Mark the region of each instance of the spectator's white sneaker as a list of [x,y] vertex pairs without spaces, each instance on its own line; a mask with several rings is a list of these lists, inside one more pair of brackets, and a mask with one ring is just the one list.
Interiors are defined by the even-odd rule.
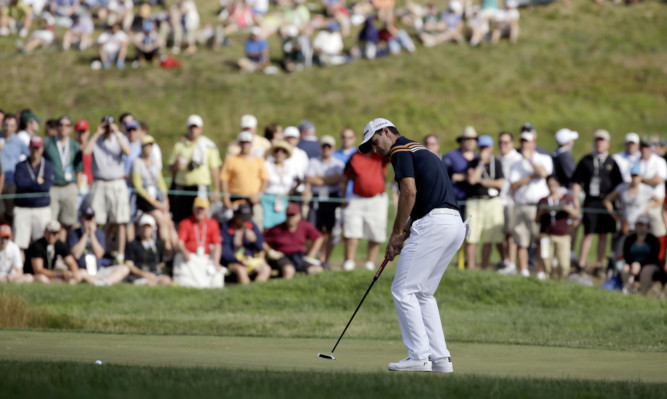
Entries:
[[537,279],[542,281],[546,280],[546,274],[543,272],[541,271],[537,273],[536,276]]
[[523,269],[525,270],[521,270],[520,275],[521,273],[521,276],[525,277],[529,277],[530,275],[530,273],[528,269]]
[[432,363],[429,359],[415,360],[408,357],[400,361],[393,363],[389,363],[388,370],[393,371],[399,371],[422,372],[428,372],[432,371]]
[[354,270],[356,267],[354,260],[346,260],[343,264],[342,268],[344,269],[342,270],[349,271]]
[[371,270],[371,271],[375,270],[375,264],[372,262],[369,261],[365,263],[365,267],[367,270]]
[[509,263],[505,268],[498,270],[499,275],[500,274],[509,275],[513,275],[517,273],[516,266],[514,263]]
[[451,359],[451,357],[446,357],[448,358],[444,358],[437,361],[432,361],[432,372],[445,373],[453,373],[453,365]]

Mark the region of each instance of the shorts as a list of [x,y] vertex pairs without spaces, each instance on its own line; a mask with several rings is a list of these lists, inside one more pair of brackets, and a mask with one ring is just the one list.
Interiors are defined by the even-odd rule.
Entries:
[[610,214],[609,214],[604,206],[601,198],[587,199],[583,204],[584,211],[583,216],[584,234],[601,234],[614,233],[616,230],[616,222]]
[[274,261],[273,259],[268,262],[272,269],[275,269],[281,271],[283,267],[292,264],[297,272],[306,272],[308,267],[306,265],[303,260],[304,254],[299,252],[300,253],[287,254],[283,257]]
[[539,230],[538,225],[535,219],[537,212],[537,206],[533,205],[529,205],[515,204],[514,209],[514,221],[515,223],[513,231],[513,237],[518,247],[523,248],[528,248],[534,245]]
[[371,198],[363,197],[353,194],[349,201],[348,205],[343,212],[343,234],[345,238],[358,239],[367,239],[373,242],[380,243],[385,241],[387,233],[387,223],[388,201],[386,193],[382,193]]
[[[311,210],[316,212],[316,216],[315,225],[322,233],[328,233],[332,232],[334,226],[336,221],[336,210],[341,204],[335,200],[335,202],[325,202],[311,203]],[[338,195],[331,195],[330,198],[338,198]]]
[[66,226],[72,226],[77,223],[78,215],[76,206],[78,194],[78,189],[75,183],[72,183],[61,186],[52,186],[50,192],[51,202],[50,206],[52,217],[57,220],[62,224]]
[[118,179],[109,181],[99,180],[94,180],[92,184],[89,200],[89,204],[95,212],[96,219],[97,223],[102,224],[112,223],[119,224],[127,224],[130,220],[130,213],[129,194],[126,182],[122,179]]
[[663,236],[667,234],[667,230],[662,216],[662,205],[654,208],[649,209],[647,213],[649,217],[650,223],[650,231],[654,236],[659,237]]
[[31,241],[34,241],[44,236],[44,232],[46,225],[52,219],[50,207],[26,208],[25,207],[14,207],[14,242],[22,249],[27,249]]
[[514,203],[508,205],[504,205],[503,211],[504,215],[504,221],[503,232],[507,235],[511,235],[513,231],[514,225]]
[[467,204],[465,218],[472,216],[469,222],[471,229],[471,233],[467,243],[476,244],[481,242],[494,244],[502,242],[504,238],[503,229],[504,224],[503,205],[500,199],[496,197],[482,199],[478,198],[468,199]]

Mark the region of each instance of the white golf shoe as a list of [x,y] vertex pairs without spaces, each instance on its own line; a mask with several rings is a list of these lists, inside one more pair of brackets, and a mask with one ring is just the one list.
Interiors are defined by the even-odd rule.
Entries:
[[447,357],[436,361],[432,361],[432,372],[445,373],[453,373],[453,365],[451,359],[451,357]]
[[388,370],[393,371],[398,371],[421,372],[428,372],[432,371],[432,362],[427,359],[418,360],[409,357],[394,363],[389,363]]
[[354,260],[346,260],[343,264],[342,268],[344,269],[342,270],[349,271],[354,270],[356,267]]

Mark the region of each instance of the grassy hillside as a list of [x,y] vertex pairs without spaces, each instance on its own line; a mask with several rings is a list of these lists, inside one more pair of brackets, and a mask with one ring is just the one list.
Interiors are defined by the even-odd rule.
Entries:
[[[205,132],[223,145],[236,135],[240,114],[255,113],[263,125],[273,121],[287,126],[305,118],[313,120],[318,128],[318,134],[337,133],[346,125],[360,132],[369,118],[381,115],[392,119],[406,135],[419,138],[428,133],[437,133],[444,141],[444,149],[450,149],[463,126],[473,124],[479,132],[494,134],[501,130],[516,131],[523,121],[532,121],[540,131],[539,141],[546,149],[554,146],[553,133],[562,126],[574,129],[585,135],[574,148],[577,157],[590,150],[589,138],[595,128],[606,127],[617,140],[612,148],[620,149],[622,134],[632,130],[642,134],[667,134],[667,42],[666,7],[664,2],[651,1],[632,7],[600,7],[589,1],[574,3],[569,9],[558,4],[521,10],[522,37],[516,47],[503,42],[495,48],[487,45],[479,47],[445,45],[428,49],[420,47],[414,56],[401,56],[327,69],[316,68],[293,75],[241,75],[229,64],[241,55],[242,35],[232,38],[233,44],[216,53],[205,49],[190,57],[181,57],[185,66],[177,71],[156,69],[93,71],[88,66],[96,51],[62,53],[51,50],[27,56],[12,56],[13,38],[0,38],[0,68],[3,72],[0,108],[14,110],[27,106],[48,117],[64,113],[96,120],[105,113],[117,114],[128,109],[149,123],[167,153],[180,133],[188,113],[200,113],[205,118]],[[277,42],[272,41],[272,57],[279,57]],[[202,10],[212,10],[214,2],[202,2]]]

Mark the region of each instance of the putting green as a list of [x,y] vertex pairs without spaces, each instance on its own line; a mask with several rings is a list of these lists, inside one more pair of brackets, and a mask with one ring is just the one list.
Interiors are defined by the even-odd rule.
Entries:
[[[62,361],[73,361],[93,364],[97,359],[106,363],[134,365],[200,367],[282,370],[311,370],[353,372],[381,372],[386,370],[386,364],[406,356],[401,342],[368,340],[343,339],[334,354],[338,360],[327,360],[316,357],[318,352],[328,353],[335,341],[328,339],[297,339],[194,336],[163,336],[99,334],[64,332],[45,332],[14,330],[0,330],[0,359]],[[462,343],[450,343],[456,373],[516,377],[625,380],[652,382],[667,382],[664,367],[667,363],[667,353],[641,353],[601,350]]]

